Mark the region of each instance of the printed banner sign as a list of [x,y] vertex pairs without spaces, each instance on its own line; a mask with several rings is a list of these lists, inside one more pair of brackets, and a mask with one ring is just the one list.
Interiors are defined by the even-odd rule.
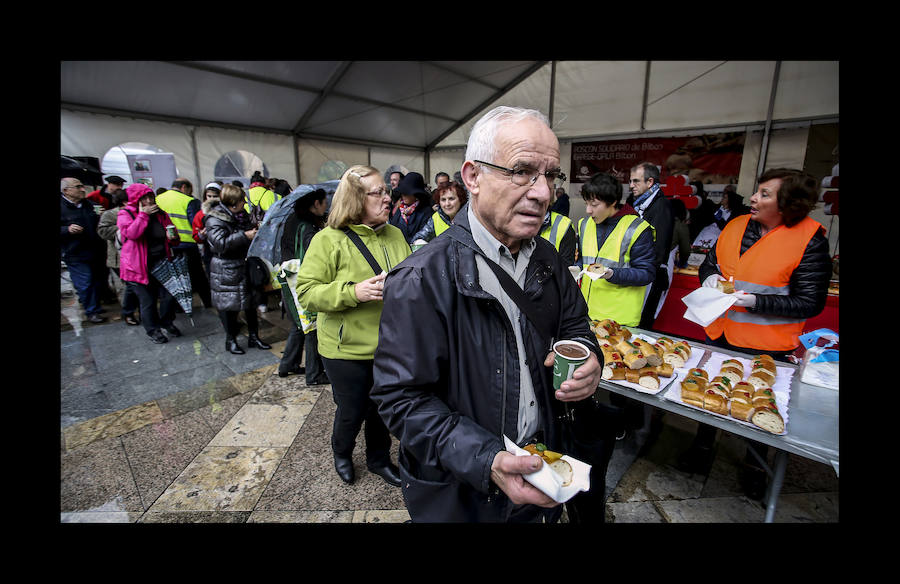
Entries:
[[625,185],[630,181],[630,168],[642,162],[650,162],[660,167],[660,182],[665,184],[670,176],[687,175],[688,182],[699,181],[705,184],[736,184],[739,176],[745,137],[745,132],[725,133],[662,138],[643,138],[572,143],[571,183],[584,183],[596,172],[608,172],[614,175]]

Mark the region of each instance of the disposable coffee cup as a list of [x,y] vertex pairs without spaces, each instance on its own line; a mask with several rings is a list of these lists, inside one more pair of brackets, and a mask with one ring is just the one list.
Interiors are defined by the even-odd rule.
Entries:
[[571,340],[561,340],[553,344],[554,358],[553,383],[554,389],[559,389],[562,383],[567,380],[572,378],[575,370],[583,364],[590,357],[590,350],[583,344],[579,342]]
[[578,266],[569,266],[568,268],[573,277],[576,281],[580,281],[582,269]]
[[177,235],[176,227],[175,226],[170,224],[166,226],[166,228],[169,239],[174,239]]

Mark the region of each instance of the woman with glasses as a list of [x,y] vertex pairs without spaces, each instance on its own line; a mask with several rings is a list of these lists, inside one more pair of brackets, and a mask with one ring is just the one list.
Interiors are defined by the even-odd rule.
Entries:
[[334,401],[337,407],[331,439],[335,468],[342,481],[352,483],[355,479],[352,456],[357,436],[364,424],[366,467],[393,486],[400,486],[399,469],[390,459],[391,437],[369,396],[369,391],[373,384],[373,364],[383,303],[382,299],[387,273],[410,254],[410,248],[401,230],[387,223],[392,208],[391,193],[379,171],[371,166],[356,165],[345,171],[335,192],[325,228],[312,238],[298,274],[296,290],[300,304],[306,309],[317,313],[318,349],[332,387]]

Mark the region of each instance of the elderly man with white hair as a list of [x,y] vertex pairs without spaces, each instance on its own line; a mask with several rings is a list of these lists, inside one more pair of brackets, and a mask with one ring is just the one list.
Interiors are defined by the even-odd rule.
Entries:
[[99,217],[91,203],[86,200],[87,189],[80,179],[70,177],[61,179],[60,218],[60,234],[61,258],[67,266],[72,283],[88,321],[94,323],[101,323],[107,320],[101,313],[100,292],[105,285],[105,255],[106,245],[97,232]]
[[[536,442],[560,449],[566,448],[561,417],[567,406],[572,409],[591,400],[601,377],[602,357],[588,323],[587,308],[572,276],[552,244],[538,236],[555,187],[565,180],[560,168],[559,144],[544,115],[537,111],[500,106],[488,113],[473,126],[461,174],[471,198],[445,233],[395,267],[387,276],[371,395],[388,427],[400,442],[399,458],[404,500],[413,522],[554,522],[562,515],[561,505],[523,479],[542,465],[540,457],[517,457],[505,450],[504,435],[521,446]],[[575,339],[591,349],[589,357],[557,391],[552,386],[553,340]],[[540,319],[525,301],[539,306]]]

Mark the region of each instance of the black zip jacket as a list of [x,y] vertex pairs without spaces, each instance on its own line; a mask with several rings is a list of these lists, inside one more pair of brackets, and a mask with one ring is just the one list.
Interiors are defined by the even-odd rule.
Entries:
[[[828,288],[832,272],[832,265],[829,250],[829,242],[825,236],[824,229],[820,229],[810,240],[797,267],[790,277],[790,295],[767,295],[757,294],[756,306],[748,311],[785,317],[809,319],[821,313],[825,306]],[[742,255],[761,238],[761,229],[758,222],[751,219],[742,237],[740,254]],[[720,272],[716,254],[716,246],[712,247],[697,272],[701,283],[709,276]]]
[[[84,199],[79,207],[60,195],[60,249],[62,261],[89,262],[97,261],[101,264],[105,263],[106,242],[100,238],[97,232],[99,217],[95,212],[91,201]],[[84,229],[80,234],[73,234],[68,231],[70,224],[78,224]]]
[[[516,439],[519,392],[519,364],[513,328],[500,302],[480,287],[475,256],[483,253],[473,241],[465,205],[456,216],[454,224],[442,235],[395,267],[386,278],[378,347],[374,357],[374,386],[370,394],[389,429],[400,440],[400,466],[404,498],[413,521],[506,521],[513,507],[504,493],[491,492],[490,467],[497,452],[504,450],[503,435]],[[524,292],[559,311],[558,338],[576,339],[590,346],[602,364],[602,357],[588,323],[587,307],[565,263],[550,243],[538,237],[526,273]],[[566,451],[558,418],[562,408],[552,390],[552,369],[542,365],[552,346],[522,314],[520,318],[527,360],[541,412],[540,426],[548,448]]]

